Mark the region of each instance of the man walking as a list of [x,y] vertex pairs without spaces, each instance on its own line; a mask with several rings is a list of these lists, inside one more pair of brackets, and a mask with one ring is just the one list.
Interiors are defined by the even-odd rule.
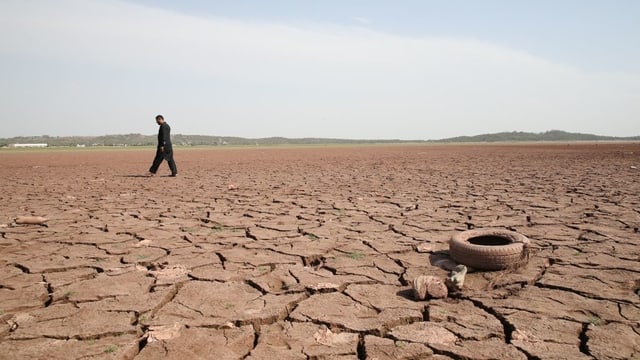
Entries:
[[151,176],[155,175],[160,165],[165,158],[167,161],[171,172],[170,176],[175,177],[177,174],[177,168],[173,156],[172,145],[170,137],[170,126],[165,121],[163,115],[157,115],[155,119],[157,124],[159,125],[157,151],[148,175]]

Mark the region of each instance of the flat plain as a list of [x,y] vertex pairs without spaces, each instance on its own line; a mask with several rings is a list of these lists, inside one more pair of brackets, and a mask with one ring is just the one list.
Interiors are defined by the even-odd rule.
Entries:
[[[640,143],[420,145],[325,147],[175,149],[179,175],[171,179],[165,162],[156,177],[144,178],[155,149],[0,150],[0,359],[472,359],[640,359]],[[448,240],[462,230],[491,227],[510,229],[529,237],[533,246],[527,266],[506,271],[469,272],[462,291],[445,299],[417,301],[412,298],[410,282],[419,275],[447,276]],[[46,225],[17,225],[12,219],[27,215],[47,217]]]

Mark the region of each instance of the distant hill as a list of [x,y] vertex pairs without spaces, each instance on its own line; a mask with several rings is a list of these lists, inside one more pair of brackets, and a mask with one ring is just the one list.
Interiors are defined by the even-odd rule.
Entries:
[[[264,145],[309,145],[332,144],[414,143],[448,143],[481,142],[510,142],[533,141],[640,141],[640,136],[628,137],[617,137],[601,136],[589,134],[573,133],[557,130],[552,130],[541,133],[515,132],[505,132],[472,136],[465,136],[434,140],[408,140],[386,139],[365,140],[318,138],[286,138],[282,137],[254,138],[230,137],[203,135],[189,135],[177,134],[172,137],[174,144],[183,146]],[[83,136],[66,136],[62,137],[42,136],[0,138],[0,146],[8,146],[12,144],[35,143],[45,143],[51,146],[154,146],[156,142],[156,135],[126,134],[125,135]]]
[[[190,146],[220,146],[229,145],[233,146],[256,145],[292,145],[337,144],[363,144],[386,143],[405,143],[424,142],[421,140],[415,140],[411,141],[394,139],[364,140],[317,138],[286,138],[282,137],[254,138],[231,137],[200,135],[189,135],[177,134],[172,136],[173,145]],[[127,134],[125,135],[110,135],[89,137],[85,136],[65,136],[61,137],[43,136],[16,137],[10,138],[0,138],[0,146],[9,146],[13,144],[20,144],[45,143],[51,146],[155,146],[157,141],[157,135]]]
[[455,143],[464,142],[525,142],[546,141],[550,142],[557,141],[567,142],[576,141],[636,141],[640,140],[640,136],[628,137],[620,137],[602,136],[590,134],[576,133],[572,133],[559,130],[552,130],[540,133],[518,132],[504,132],[489,134],[485,134],[473,136],[463,136],[430,141],[432,142]]

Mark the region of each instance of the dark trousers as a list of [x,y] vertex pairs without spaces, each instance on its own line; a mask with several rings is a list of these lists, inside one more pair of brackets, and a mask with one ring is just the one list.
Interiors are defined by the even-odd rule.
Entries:
[[173,158],[173,153],[171,147],[166,147],[164,152],[160,151],[162,150],[158,146],[156,154],[151,167],[148,171],[155,174],[163,160],[167,160],[172,175],[177,175],[177,169],[176,164]]

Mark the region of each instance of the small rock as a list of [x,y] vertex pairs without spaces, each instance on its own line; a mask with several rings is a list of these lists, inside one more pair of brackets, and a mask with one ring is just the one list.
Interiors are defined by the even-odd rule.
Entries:
[[48,221],[48,219],[44,217],[38,216],[19,216],[13,220],[16,222],[14,223],[19,224],[23,224],[38,225],[43,224]]
[[423,276],[425,275],[417,277],[413,282],[414,297],[418,300],[422,300],[430,298],[446,298],[448,295],[448,290],[444,282],[441,278],[432,276]]
[[9,331],[11,332],[15,331],[18,327],[19,326],[17,322],[16,322],[12,319],[11,319],[6,322],[9,326]]
[[314,334],[314,339],[316,343],[328,346],[332,346],[344,344],[347,344],[357,339],[357,335],[352,333],[334,333],[324,325]]
[[33,321],[34,317],[27,313],[19,313],[14,315],[11,319],[7,320],[6,322],[9,326],[9,331],[12,332],[14,331],[22,324],[28,323]]
[[422,243],[418,245],[417,244],[416,251],[419,253],[427,253],[432,251],[433,250],[433,246],[429,243]]
[[150,343],[158,341],[164,341],[172,339],[178,337],[184,325],[175,322],[173,326],[151,326],[147,335],[148,342]]
[[531,333],[518,329],[517,329],[512,332],[512,340],[515,341],[525,342],[532,343],[539,343],[545,341]]
[[233,322],[229,321],[225,323],[221,326],[221,328],[226,329],[231,329],[236,328],[235,324]]
[[159,280],[172,280],[187,276],[189,270],[185,266],[181,265],[172,265],[174,266],[163,267],[158,270],[153,270],[149,272]]
[[308,287],[311,289],[316,291],[327,290],[335,290],[339,289],[340,286],[337,284],[325,282],[321,283],[318,283]]
[[427,291],[428,295],[432,298],[446,298],[448,295],[448,290],[444,282],[439,278],[435,278],[434,280],[429,283],[428,284]]
[[143,246],[148,247],[152,242],[152,240],[146,239],[138,242],[135,246],[135,247],[139,247]]

